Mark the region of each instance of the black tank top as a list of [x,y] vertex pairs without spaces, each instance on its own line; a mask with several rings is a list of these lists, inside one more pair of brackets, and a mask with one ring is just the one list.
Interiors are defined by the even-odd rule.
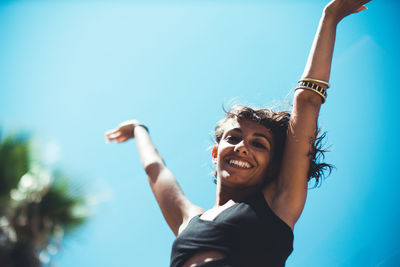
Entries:
[[224,266],[245,267],[271,267],[284,266],[287,258],[293,250],[293,233],[290,227],[277,216],[270,208],[265,200],[264,195],[260,192],[247,200],[237,203],[221,212],[213,221],[202,220],[199,215],[192,218],[185,229],[176,239],[173,244],[171,258],[171,263],[170,267],[180,267],[193,255],[197,252],[202,251],[216,250],[226,255]]

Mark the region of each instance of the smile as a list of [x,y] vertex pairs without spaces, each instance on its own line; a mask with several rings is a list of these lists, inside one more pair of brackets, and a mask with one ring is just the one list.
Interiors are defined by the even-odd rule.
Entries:
[[229,159],[229,164],[232,165],[247,169],[249,169],[253,167],[247,162],[239,160],[231,159],[230,161]]

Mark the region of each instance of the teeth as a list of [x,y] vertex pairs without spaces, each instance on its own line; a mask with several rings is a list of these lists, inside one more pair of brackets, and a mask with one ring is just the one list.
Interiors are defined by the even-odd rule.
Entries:
[[238,166],[244,168],[251,168],[251,165],[249,163],[237,160],[230,160],[229,163],[230,164]]

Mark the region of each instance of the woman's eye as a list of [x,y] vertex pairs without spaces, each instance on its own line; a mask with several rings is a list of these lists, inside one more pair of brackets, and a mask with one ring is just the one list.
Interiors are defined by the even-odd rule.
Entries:
[[253,146],[257,147],[258,148],[262,148],[266,149],[266,146],[260,142],[256,141],[252,142]]
[[226,139],[227,141],[233,143],[241,141],[240,140],[240,138],[235,136],[227,136]]

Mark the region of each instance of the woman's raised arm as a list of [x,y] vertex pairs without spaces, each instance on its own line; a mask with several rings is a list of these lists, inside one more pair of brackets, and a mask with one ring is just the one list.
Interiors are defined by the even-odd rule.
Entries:
[[304,87],[295,91],[293,107],[290,122],[288,129],[284,155],[279,176],[276,183],[272,185],[270,196],[274,211],[286,222],[293,228],[301,213],[304,207],[307,193],[307,184],[308,172],[310,165],[310,152],[316,137],[317,125],[317,121],[321,104],[324,102],[324,98],[316,91],[306,87],[314,87],[318,89],[322,92],[327,88],[329,79],[337,25],[343,18],[349,15],[367,9],[364,5],[371,0],[333,0],[324,8],[315,37],[302,78],[313,83],[299,84]]
[[174,234],[178,235],[180,227],[191,217],[202,212],[202,209],[192,204],[186,197],[180,187],[174,176],[165,165],[163,160],[153,143],[146,127],[136,120],[132,120],[121,123],[116,129],[106,132],[105,135],[108,141],[114,141],[118,143],[126,141],[135,137],[139,154],[144,168],[148,176],[150,185],[164,217]]

